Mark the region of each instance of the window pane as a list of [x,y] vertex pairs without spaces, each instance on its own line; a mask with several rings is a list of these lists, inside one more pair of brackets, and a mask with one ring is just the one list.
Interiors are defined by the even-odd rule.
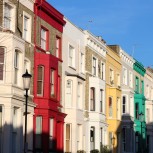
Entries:
[[43,93],[43,83],[44,71],[44,67],[42,66],[38,66],[38,70],[37,74],[38,72],[37,77],[37,95],[42,95]]
[[4,48],[0,48],[0,80],[3,80],[3,75],[4,61]]
[[37,116],[36,119],[36,134],[35,145],[37,149],[41,149],[41,144],[42,146],[41,142],[42,143],[41,137],[42,133],[42,117],[41,116]]

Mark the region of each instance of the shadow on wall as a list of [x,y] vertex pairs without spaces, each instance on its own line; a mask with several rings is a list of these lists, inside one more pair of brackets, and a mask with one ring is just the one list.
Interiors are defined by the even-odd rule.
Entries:
[[[2,128],[1,126],[0,133],[0,153],[13,153],[17,152],[20,153],[24,153],[24,142],[23,127],[15,127],[14,125],[6,124],[6,122]],[[33,131],[31,131],[27,133],[28,149],[27,153],[63,153],[63,150],[61,149],[57,149],[57,141],[58,140],[50,138],[48,133],[44,133],[34,136]],[[37,149],[34,149],[35,148]]]
[[[147,127],[148,126],[145,122],[137,121],[137,125],[134,121],[134,118],[132,117],[128,114],[123,114],[121,118],[121,123],[118,127],[117,132],[116,130],[117,140],[117,146],[113,149],[112,153],[150,153],[149,150],[149,142],[148,144],[149,138],[146,139],[147,135],[147,133],[146,135]],[[149,124],[152,125],[152,123]]]

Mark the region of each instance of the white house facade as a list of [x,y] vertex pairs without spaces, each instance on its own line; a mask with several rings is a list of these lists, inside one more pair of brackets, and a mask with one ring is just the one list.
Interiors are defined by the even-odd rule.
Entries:
[[146,141],[148,142],[146,142],[148,150],[148,153],[152,153],[153,151],[153,131],[152,133],[153,129],[153,72],[152,68],[146,68],[146,73],[144,79],[144,86],[145,90],[144,92],[146,100],[146,104],[145,113],[146,118],[145,121],[146,119],[147,136]]
[[62,93],[62,100],[64,109],[64,113],[68,114],[67,115],[65,119],[64,142],[64,151],[67,152],[71,152],[75,153],[79,150],[85,150],[85,134],[84,113],[84,108],[85,102],[84,98],[85,82],[85,54],[84,39],[84,35],[83,31],[74,25],[69,21],[65,18],[66,22],[66,24],[63,31],[63,35],[62,48],[63,52],[62,57],[63,62],[62,69],[62,80],[63,80],[62,84],[63,88]]
[[120,47],[120,55],[122,63],[121,83],[122,97],[121,107],[122,119],[122,135],[121,139],[122,153],[134,153],[134,132],[134,78],[133,69],[134,59],[123,50]]
[[[23,85],[23,80],[22,76],[25,72],[26,68],[30,74],[31,72],[32,62],[31,58],[33,58],[33,47],[28,46],[32,44],[31,33],[30,29],[32,29],[32,22],[33,6],[33,2],[28,0],[26,3],[27,5],[30,4],[29,7],[23,6],[21,11],[20,18],[20,25],[17,21],[18,16],[16,15],[20,12],[16,12],[22,8],[17,9],[17,5],[11,1],[2,1],[3,5],[0,4],[1,10],[2,10],[1,15],[2,19],[0,23],[0,153],[19,153],[23,152],[24,146],[24,133],[25,99]],[[27,131],[28,149],[31,150],[33,149],[33,120],[34,108],[35,106],[32,100],[32,92],[33,92],[32,88],[33,86],[31,81],[30,91],[28,93],[29,97],[28,102],[28,113],[27,118],[28,122],[27,127]],[[25,17],[25,12],[30,12],[31,14],[24,25]],[[23,30],[28,23],[27,31]],[[19,34],[19,28],[22,35]],[[25,35],[31,37],[24,37]]]
[[107,145],[107,131],[106,116],[105,112],[106,108],[105,99],[105,69],[106,47],[105,43],[102,39],[101,37],[97,37],[93,35],[87,31],[84,31],[86,35],[86,61],[85,65],[86,75],[86,82],[85,111],[86,131],[86,151],[89,152],[92,150],[96,149],[100,150],[101,146],[103,145]]

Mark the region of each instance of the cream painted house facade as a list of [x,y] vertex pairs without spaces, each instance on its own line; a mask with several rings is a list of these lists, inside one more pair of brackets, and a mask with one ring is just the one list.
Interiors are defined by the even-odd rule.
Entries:
[[86,39],[85,66],[86,77],[85,94],[85,111],[86,131],[86,147],[85,151],[89,153],[91,150],[96,149],[100,150],[100,146],[103,145],[107,145],[107,129],[105,109],[106,105],[105,104],[105,71],[106,45],[104,41],[103,41],[101,37],[97,37],[87,31],[84,31],[86,35]]
[[85,136],[86,138],[85,132],[84,111],[85,101],[84,97],[85,85],[85,58],[84,35],[83,31],[74,25],[68,20],[65,17],[66,24],[63,30],[62,47],[63,52],[62,55],[62,61],[63,59],[62,68],[62,100],[64,109],[64,113],[68,114],[65,118],[64,135],[64,151],[67,152],[71,152],[76,153],[78,149],[79,150],[85,150]]
[[[33,2],[29,0],[23,2],[18,4],[21,6],[17,8],[17,1],[11,2],[13,1],[6,0],[0,2],[0,10],[2,10],[1,14],[0,27],[0,153],[19,153],[23,152],[24,144],[24,121],[25,101],[22,76],[25,72],[26,68],[30,74],[32,72],[33,62],[32,57],[33,59],[33,39],[31,35],[32,28],[33,6]],[[28,121],[27,129],[28,149],[33,151],[33,120],[34,108],[35,106],[32,100],[32,96],[33,88],[32,90],[33,79],[31,82],[31,87],[29,92],[28,107],[28,113],[27,117]],[[24,31],[26,24],[28,24],[27,31]],[[26,16],[28,16],[28,20],[24,24]],[[16,16],[20,11],[20,17]],[[20,18],[20,22],[17,22],[18,17]]]
[[146,100],[145,102],[146,104],[145,112],[146,120],[145,118],[146,122],[147,138],[146,142],[147,141],[148,153],[152,153],[153,151],[153,145],[152,147],[153,141],[153,131],[152,133],[153,129],[153,72],[152,68],[146,68],[146,73],[144,79],[144,86],[145,90],[144,92]]

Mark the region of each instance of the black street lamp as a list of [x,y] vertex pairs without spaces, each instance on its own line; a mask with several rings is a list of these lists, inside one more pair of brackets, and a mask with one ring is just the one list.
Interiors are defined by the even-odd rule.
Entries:
[[144,148],[142,147],[144,146],[143,143],[143,129],[142,124],[144,121],[144,114],[142,112],[139,114],[139,118],[141,123],[141,152],[143,153],[144,149],[143,151]]
[[23,79],[23,83],[24,89],[26,92],[25,96],[26,100],[25,109],[25,129],[24,144],[24,153],[27,153],[28,149],[27,134],[27,109],[28,95],[28,91],[30,87],[30,82],[32,75],[28,73],[28,70],[26,70],[26,73],[22,75]]

